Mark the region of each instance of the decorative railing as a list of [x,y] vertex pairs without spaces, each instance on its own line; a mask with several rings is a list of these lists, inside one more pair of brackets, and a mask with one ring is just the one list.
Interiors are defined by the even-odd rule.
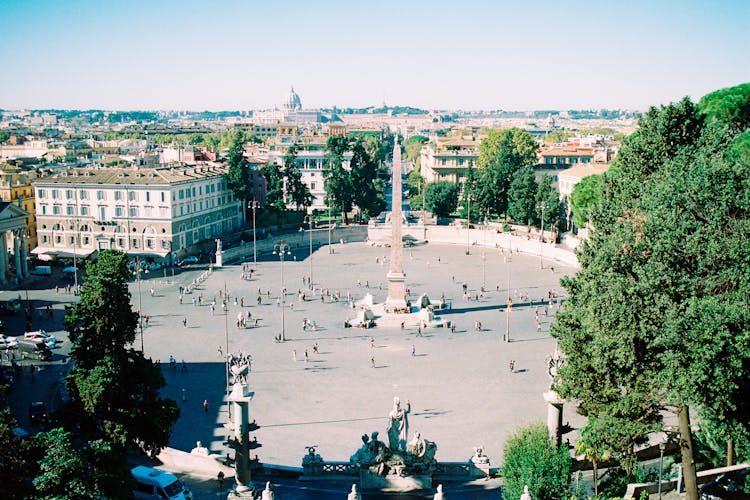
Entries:
[[339,475],[356,476],[359,474],[359,470],[357,466],[353,464],[349,463],[341,462],[324,462],[322,470],[323,474]]

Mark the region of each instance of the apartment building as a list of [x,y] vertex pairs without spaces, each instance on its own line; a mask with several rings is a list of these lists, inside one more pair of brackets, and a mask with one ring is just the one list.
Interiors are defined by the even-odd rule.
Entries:
[[226,181],[227,166],[207,161],[193,166],[149,168],[142,167],[122,168],[83,168],[66,170],[34,182],[36,202],[38,245],[32,252],[46,259],[76,255],[84,257],[98,250],[113,248],[135,255],[145,256],[155,261],[173,261],[193,252],[197,243],[217,238],[240,227],[242,223],[242,201],[236,200]]
[[21,169],[16,166],[8,164],[0,164],[0,201],[10,202],[17,206],[28,214],[25,220],[25,226],[24,243],[26,246],[25,252],[30,252],[37,244],[35,211],[34,192],[31,181],[37,177],[37,171]]
[[479,140],[451,137],[438,137],[423,146],[420,153],[420,173],[427,183],[438,181],[447,181],[463,185],[466,170],[469,165],[476,166],[476,162],[479,156]]

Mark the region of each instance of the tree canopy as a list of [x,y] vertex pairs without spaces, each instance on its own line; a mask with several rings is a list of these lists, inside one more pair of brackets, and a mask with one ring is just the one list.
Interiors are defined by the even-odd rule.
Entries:
[[639,130],[627,138],[611,169],[602,177],[601,199],[591,212],[592,233],[579,252],[580,270],[574,277],[562,279],[569,296],[551,329],[567,358],[556,385],[562,396],[579,400],[580,411],[589,417],[586,433],[595,431],[632,473],[634,447],[650,431],[661,430],[663,409],[678,415],[688,498],[695,498],[696,490],[689,411],[692,405],[704,418],[722,422],[726,439],[746,439],[750,430],[750,315],[750,181],[749,166],[727,155],[736,133],[720,123],[708,123],[688,98],[676,103],[649,110],[639,121]]
[[481,141],[479,147],[479,156],[477,162],[477,181],[472,191],[472,199],[476,202],[478,211],[484,213],[502,214],[507,212],[508,206],[508,195],[513,174],[522,167],[535,165],[537,145],[530,133],[517,127],[512,129],[491,130],[486,138]]
[[458,196],[459,186],[454,183],[446,181],[436,181],[426,185],[424,195],[425,208],[426,208],[435,215],[439,217],[447,217],[456,210]]
[[284,167],[282,185],[286,184],[286,192],[282,198],[293,204],[298,211],[306,208],[312,205],[312,196],[307,185],[302,182],[300,169],[297,166],[297,146],[291,146],[284,158]]
[[586,223],[590,221],[590,214],[600,197],[600,191],[602,184],[602,175],[591,175],[584,178],[574,186],[569,202],[571,209],[573,222],[577,228],[581,229],[585,227]]
[[72,305],[64,319],[72,344],[71,357],[76,363],[68,378],[68,386],[75,412],[80,414],[80,429],[94,439],[103,438],[122,451],[135,446],[155,453],[167,445],[172,426],[179,416],[179,410],[174,400],[161,398],[159,392],[166,385],[160,369],[131,346],[135,338],[138,316],[131,308],[128,287],[127,255],[119,251],[104,250],[99,253],[96,261],[87,263],[87,279],[84,283],[79,301]]
[[354,189],[349,173],[343,166],[343,156],[349,147],[349,142],[345,136],[330,136],[327,141],[326,148],[326,166],[324,172],[324,185],[326,192],[326,202],[333,208],[342,212],[342,216],[345,224],[348,224],[348,214],[352,209],[354,201],[354,197],[353,193]]

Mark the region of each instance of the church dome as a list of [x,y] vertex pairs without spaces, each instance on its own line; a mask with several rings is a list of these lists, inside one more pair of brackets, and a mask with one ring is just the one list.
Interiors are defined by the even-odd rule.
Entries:
[[295,92],[293,87],[291,87],[289,92],[283,101],[282,105],[285,110],[298,110],[302,108],[300,99],[297,93]]

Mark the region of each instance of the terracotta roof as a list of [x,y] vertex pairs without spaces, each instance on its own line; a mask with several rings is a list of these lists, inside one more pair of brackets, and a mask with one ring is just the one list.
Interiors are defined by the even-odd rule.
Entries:
[[561,147],[559,148],[552,148],[540,151],[540,155],[545,156],[593,156],[594,152],[594,148],[574,147]]
[[586,163],[584,164],[577,164],[574,166],[559,172],[557,177],[566,176],[581,179],[591,175],[598,175],[605,172],[609,169],[610,165],[609,163]]

